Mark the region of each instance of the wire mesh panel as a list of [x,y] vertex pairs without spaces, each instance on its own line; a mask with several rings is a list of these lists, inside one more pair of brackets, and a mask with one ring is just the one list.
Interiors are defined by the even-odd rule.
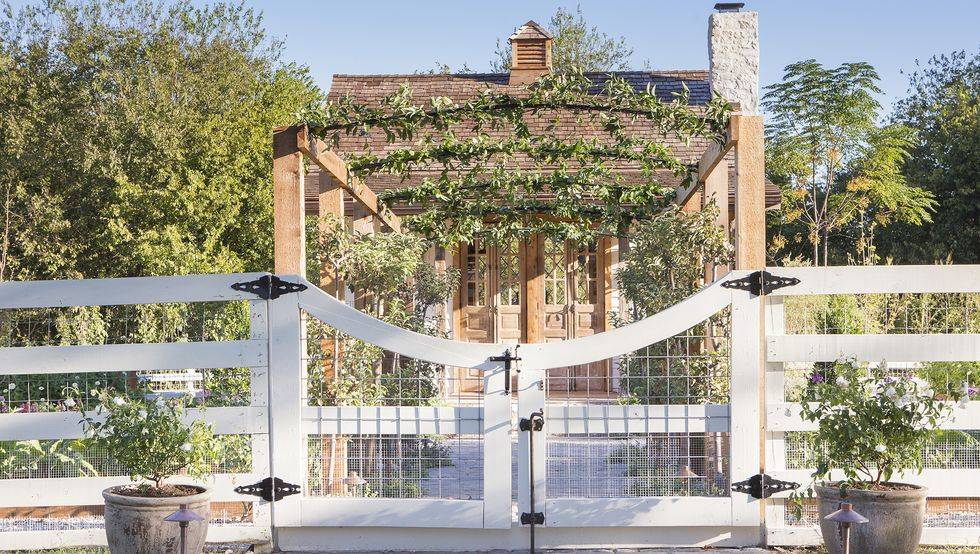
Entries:
[[482,500],[484,496],[483,372],[430,363],[405,357],[341,333],[313,317],[306,317],[305,378],[305,404],[310,415],[304,423],[314,431],[307,436],[307,496],[340,498]]
[[726,433],[613,433],[600,435],[550,435],[548,445],[548,496],[555,498],[606,498],[648,496],[729,496],[728,437]]
[[[730,489],[728,414],[730,371],[730,313],[727,309],[679,334],[633,352],[579,369],[548,370],[547,385],[548,424],[547,453],[547,496],[551,498],[698,497],[727,497]],[[720,408],[714,413],[709,406]]]
[[[483,498],[483,442],[479,435],[430,436],[408,435],[345,436],[310,435],[308,439],[309,449],[309,496],[339,496],[369,498],[430,498],[478,500]],[[347,475],[337,478],[337,472],[329,469],[330,464],[344,464]]]

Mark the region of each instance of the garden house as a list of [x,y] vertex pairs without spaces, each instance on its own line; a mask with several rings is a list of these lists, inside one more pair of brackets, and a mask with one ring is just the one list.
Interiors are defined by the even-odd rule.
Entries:
[[[606,235],[584,244],[540,235],[501,244],[488,244],[478,239],[449,249],[435,248],[427,255],[432,264],[457,267],[463,279],[445,317],[447,334],[458,340],[472,342],[525,343],[552,342],[592,335],[610,329],[612,315],[621,309],[615,274],[628,241],[623,233],[619,236]],[[758,42],[755,15],[729,7],[712,17],[709,33],[709,70],[657,70],[585,74],[598,91],[613,74],[625,80],[637,91],[654,90],[659,99],[670,102],[686,91],[689,103],[696,109],[705,105],[714,94],[722,96],[744,113],[754,113],[758,103]],[[473,99],[488,89],[517,95],[526,94],[525,85],[553,72],[553,37],[534,21],[527,21],[509,37],[512,55],[509,73],[370,75],[334,75],[329,95],[335,101],[345,97],[362,104],[375,105],[407,84],[420,104],[434,97],[446,97],[458,104]],[[308,215],[331,213],[345,218],[352,232],[369,233],[389,226],[336,186],[334,176],[312,164],[305,185],[305,210]],[[731,230],[735,211],[735,179],[734,152],[729,152],[704,188],[680,200],[686,210],[700,210],[704,202],[719,199],[719,224]],[[617,383],[614,366],[607,361],[552,371],[552,391],[602,393]],[[686,141],[677,136],[663,135],[650,119],[632,121],[628,134],[662,141],[679,160],[697,166],[710,141],[701,137]],[[340,156],[370,153],[378,156],[412,145],[416,138],[391,141],[378,129],[342,137],[333,150]],[[410,176],[377,175],[365,178],[362,185],[379,195],[417,185],[442,171],[433,164],[430,168],[413,171]],[[559,138],[606,137],[596,122],[565,118],[554,132]],[[614,171],[627,183],[645,180],[638,163],[617,162]],[[393,218],[419,213],[419,203],[392,203]],[[529,121],[542,134],[551,124],[551,113],[544,112]],[[681,178],[664,169],[655,178],[669,186],[680,188]],[[765,192],[766,208],[779,204],[779,189],[768,183]],[[531,162],[518,156],[504,162],[516,171],[530,169]],[[454,131],[463,139],[477,134],[462,125]],[[493,214],[487,214],[488,225],[492,225]]]

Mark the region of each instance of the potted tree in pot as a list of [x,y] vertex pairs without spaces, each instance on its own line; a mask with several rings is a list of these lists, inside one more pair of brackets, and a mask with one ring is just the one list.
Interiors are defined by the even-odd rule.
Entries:
[[82,412],[87,445],[105,453],[110,460],[122,466],[135,483],[104,489],[107,543],[112,554],[133,554],[151,552],[179,552],[180,527],[163,519],[182,507],[192,510],[205,519],[190,523],[186,530],[186,552],[203,552],[210,510],[210,491],[204,486],[173,483],[169,480],[180,472],[199,479],[209,473],[217,442],[210,426],[199,419],[188,425],[183,422],[189,399],[182,397],[167,399],[144,394],[127,396],[106,390],[89,392],[99,399],[94,414]]
[[809,453],[815,466],[814,485],[806,493],[794,495],[798,506],[802,496],[816,494],[822,536],[830,554],[839,554],[841,550],[840,534],[836,524],[824,519],[846,502],[852,504],[854,510],[868,518],[868,523],[853,527],[851,533],[851,551],[865,553],[912,554],[918,546],[924,519],[927,489],[918,485],[891,481],[902,471],[921,471],[924,463],[922,452],[938,428],[951,415],[956,403],[964,408],[974,390],[967,384],[945,391],[937,391],[927,382],[911,374],[892,374],[884,360],[877,366],[863,367],[851,361],[838,361],[827,373],[814,373],[803,400],[802,419],[819,424]]

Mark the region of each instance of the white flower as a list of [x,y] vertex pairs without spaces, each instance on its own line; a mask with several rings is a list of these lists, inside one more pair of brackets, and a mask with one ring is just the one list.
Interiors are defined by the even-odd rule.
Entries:
[[98,391],[95,389],[91,389],[90,391],[90,395],[93,396],[93,397],[98,395]]
[[894,387],[889,386],[885,391],[884,394],[889,398],[893,398],[898,395]]
[[185,443],[180,446],[182,451],[186,452],[190,452],[192,449],[192,447],[190,443]]
[[44,389],[44,387],[43,386],[39,386],[38,389],[39,391],[43,391]]
[[139,410],[138,415],[140,418],[145,419],[147,416],[148,415],[146,411],[144,410]]
[[72,387],[77,389],[78,388],[78,384],[77,382],[73,382],[72,385]]
[[115,397],[114,397],[112,401],[115,405],[120,406],[124,405],[125,404],[125,400],[121,397],[117,396]]
[[883,453],[887,450],[886,446],[882,444],[878,444],[875,448],[875,451],[879,453]]
[[75,406],[76,402],[71,398],[69,398],[64,401],[64,405],[70,408]]
[[843,387],[848,385],[848,381],[845,377],[841,376],[838,376],[836,380],[836,384],[839,386]]
[[10,383],[8,386],[8,390],[14,390],[16,387],[15,383]]
[[155,404],[159,407],[163,407],[165,404],[165,402],[162,396],[161,396],[157,398]]
[[99,381],[95,381],[94,384],[96,386],[98,386],[102,383]]

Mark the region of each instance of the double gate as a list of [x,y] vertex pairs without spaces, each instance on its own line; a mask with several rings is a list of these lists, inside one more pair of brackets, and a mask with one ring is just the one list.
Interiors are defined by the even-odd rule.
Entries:
[[[796,373],[845,355],[871,361],[887,357],[915,372],[931,362],[971,363],[980,360],[976,304],[980,274],[978,267],[769,268],[781,280],[758,273],[734,272],[687,299],[648,318],[597,335],[560,343],[507,345],[462,343],[400,329],[352,309],[301,278],[255,274],[0,284],[0,308],[7,314],[23,311],[59,330],[57,315],[38,315],[37,310],[106,306],[212,306],[200,319],[201,336],[125,336],[115,342],[103,332],[100,344],[72,344],[67,332],[28,344],[9,340],[0,351],[0,387],[13,385],[0,403],[0,447],[7,453],[32,440],[43,451],[57,441],[81,437],[76,414],[52,395],[64,383],[89,385],[114,373],[156,384],[175,372],[201,376],[202,416],[212,422],[217,432],[249,446],[235,464],[216,461],[213,485],[221,519],[212,527],[210,541],[276,541],[284,549],[525,549],[533,526],[539,547],[797,544],[818,541],[810,521],[792,519],[785,507],[785,494],[752,489],[763,471],[774,478],[805,483],[808,470],[800,445],[807,430],[790,395]],[[100,488],[127,481],[108,460],[97,461],[101,476],[77,475],[41,455],[27,452],[1,474],[0,544],[23,548],[103,543],[97,509]],[[903,329],[866,334],[801,328],[799,314],[829,305],[811,302],[814,297],[868,295],[945,294],[944,315],[958,318],[957,328]],[[952,542],[972,542],[978,534],[975,478],[951,486],[942,479],[968,469],[980,449],[961,440],[955,455],[962,468],[938,467],[923,475],[942,493],[946,508],[962,515]],[[582,392],[552,390],[548,370],[606,361],[612,370],[590,378],[610,381]],[[246,310],[248,325],[235,336],[207,331],[216,303]],[[342,369],[335,359],[364,348],[383,349],[383,368]],[[979,439],[980,420],[973,404],[948,427]],[[236,397],[222,389],[245,380]],[[942,537],[949,528],[940,525],[926,537]],[[477,387],[460,381],[477,373]],[[27,387],[35,397],[15,397]]]

